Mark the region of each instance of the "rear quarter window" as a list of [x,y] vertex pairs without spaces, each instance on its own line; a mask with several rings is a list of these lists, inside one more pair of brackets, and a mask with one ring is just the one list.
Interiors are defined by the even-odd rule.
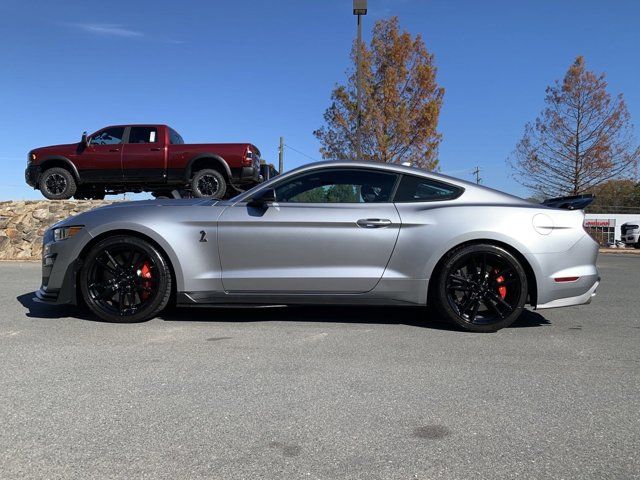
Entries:
[[463,188],[426,178],[409,175],[403,175],[394,198],[394,202],[402,203],[413,202],[425,202],[451,200],[460,196],[464,190]]

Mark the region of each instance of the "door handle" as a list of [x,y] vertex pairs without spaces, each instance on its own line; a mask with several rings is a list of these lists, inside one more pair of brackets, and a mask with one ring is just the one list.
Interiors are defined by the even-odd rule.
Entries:
[[163,149],[159,148],[153,147],[155,148],[150,148],[150,151],[160,151]]
[[383,228],[392,224],[391,220],[387,219],[380,219],[375,218],[371,219],[361,219],[356,222],[359,227],[364,228]]
[[115,148],[113,149],[109,149],[109,152],[119,152],[120,150],[119,148]]

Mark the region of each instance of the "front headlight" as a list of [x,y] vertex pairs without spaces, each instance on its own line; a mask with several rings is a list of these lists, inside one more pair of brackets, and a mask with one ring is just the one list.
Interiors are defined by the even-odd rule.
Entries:
[[72,237],[81,231],[85,227],[81,226],[64,226],[66,227],[53,228],[53,236],[55,242],[60,241]]

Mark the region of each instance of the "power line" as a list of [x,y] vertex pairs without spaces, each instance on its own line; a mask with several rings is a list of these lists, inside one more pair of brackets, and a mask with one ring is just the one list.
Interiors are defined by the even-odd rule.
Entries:
[[295,148],[287,144],[284,144],[284,146],[298,153],[299,154],[304,156],[315,162],[319,161],[318,160]]

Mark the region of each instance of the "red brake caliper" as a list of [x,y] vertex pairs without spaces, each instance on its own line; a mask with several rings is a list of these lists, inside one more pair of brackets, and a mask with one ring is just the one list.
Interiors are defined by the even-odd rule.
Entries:
[[[505,285],[501,285],[505,280],[503,276],[500,276],[496,278],[496,283],[499,285],[497,290],[502,299],[506,299],[505,298],[507,294],[507,288]],[[498,272],[497,268],[496,270],[495,268],[494,273],[498,274]]]
[[[145,279],[151,279],[152,276],[149,263],[145,262],[142,267],[139,271],[139,276]],[[142,301],[146,301],[149,297],[151,293],[146,289],[151,289],[151,282],[143,281],[142,285],[144,289],[140,296]]]

